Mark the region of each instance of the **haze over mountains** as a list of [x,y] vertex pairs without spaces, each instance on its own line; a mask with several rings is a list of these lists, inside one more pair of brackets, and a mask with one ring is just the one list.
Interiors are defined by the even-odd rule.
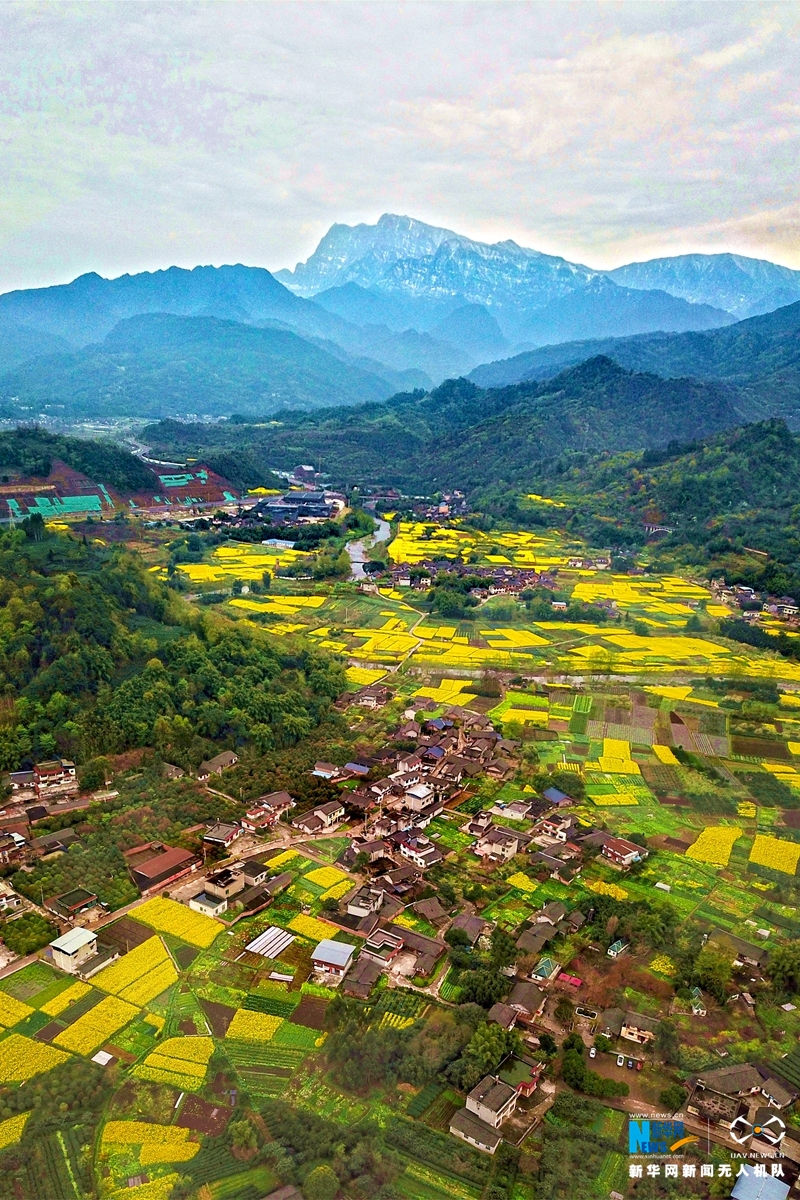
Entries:
[[627,367],[663,375],[721,379],[749,389],[754,413],[779,411],[793,419],[798,389],[793,360],[799,316],[792,307],[738,325],[736,319],[800,300],[800,272],[736,255],[690,255],[599,271],[505,241],[490,245],[405,217],[386,214],[374,225],[333,225],[309,259],[290,272],[243,266],[176,268],[107,280],[89,273],[68,284],[0,295],[0,413],[7,418],[47,415],[70,418],[241,413],[254,419],[285,411],[371,402],[468,374],[484,388],[545,377],[600,353]]

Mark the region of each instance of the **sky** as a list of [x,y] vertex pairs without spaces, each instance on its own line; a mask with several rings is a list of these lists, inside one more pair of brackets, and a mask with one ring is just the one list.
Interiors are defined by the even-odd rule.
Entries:
[[522,3],[261,2],[6,3],[0,12],[0,291],[67,281],[89,270],[108,276],[164,267],[241,262],[277,270],[307,258],[332,222],[374,222],[384,211],[406,214],[488,242],[505,239],[601,268],[669,254],[731,250],[800,268],[800,52],[800,4],[747,2]]

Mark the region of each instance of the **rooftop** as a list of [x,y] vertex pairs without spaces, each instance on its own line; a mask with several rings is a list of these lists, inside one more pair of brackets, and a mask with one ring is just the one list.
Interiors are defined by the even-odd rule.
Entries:
[[81,927],[77,927],[68,931],[50,943],[51,949],[70,955],[74,954],[80,949],[96,942],[96,933]]
[[321,961],[337,967],[344,968],[349,964],[354,952],[354,947],[346,943],[334,941],[330,939],[322,939],[312,953],[312,961]]

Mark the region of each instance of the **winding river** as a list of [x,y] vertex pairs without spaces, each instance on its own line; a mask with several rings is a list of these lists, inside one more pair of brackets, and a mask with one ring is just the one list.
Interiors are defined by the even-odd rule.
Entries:
[[353,577],[357,580],[364,580],[366,576],[364,569],[364,564],[367,560],[367,551],[377,543],[388,540],[391,535],[391,529],[388,522],[376,517],[378,528],[374,533],[356,541],[347,542],[347,551],[351,561],[351,569]]

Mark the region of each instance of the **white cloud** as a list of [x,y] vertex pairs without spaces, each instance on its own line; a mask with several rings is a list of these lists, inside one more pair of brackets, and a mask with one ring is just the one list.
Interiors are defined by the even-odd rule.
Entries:
[[277,267],[305,258],[332,221],[374,220],[382,211],[402,211],[489,240],[505,237],[599,266],[686,249],[742,249],[800,266],[796,185],[800,112],[797,104],[798,10],[792,5],[745,4],[291,3],[123,3],[110,5],[6,3],[0,9],[0,290],[65,279],[92,268],[108,275],[178,263],[241,261]]

